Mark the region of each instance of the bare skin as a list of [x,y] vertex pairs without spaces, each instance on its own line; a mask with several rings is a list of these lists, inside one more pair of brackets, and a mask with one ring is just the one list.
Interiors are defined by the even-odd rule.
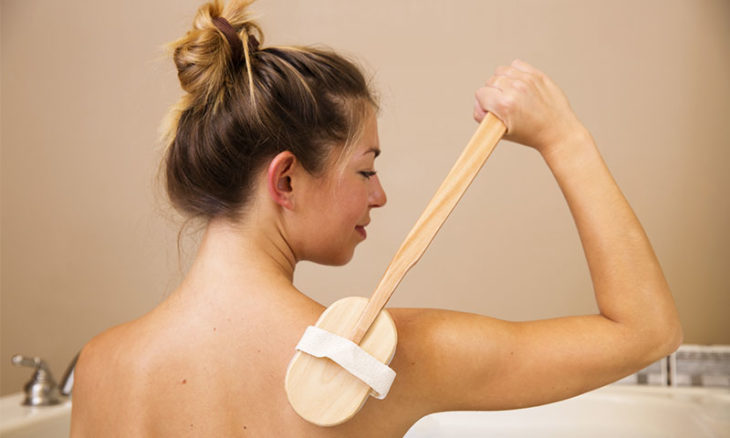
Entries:
[[674,350],[681,341],[681,329],[672,296],[646,235],[606,167],[589,133],[578,121],[562,93],[548,77],[524,62],[517,61],[500,69],[478,93],[474,116],[479,121],[490,110],[508,125],[508,139],[533,147],[542,155],[564,193],[578,229],[592,278],[600,314],[521,323],[507,322],[480,315],[429,309],[389,309],[397,325],[399,343],[391,366],[399,373],[386,400],[370,399],[354,419],[332,429],[316,427],[299,418],[287,402],[283,382],[288,363],[305,328],[325,309],[292,286],[295,263],[305,259],[330,264],[346,264],[361,239],[371,209],[382,206],[386,200],[376,176],[359,173],[372,170],[378,144],[374,117],[367,122],[364,135],[340,172],[334,167],[320,179],[307,174],[293,157],[282,152],[261,172],[252,207],[238,224],[216,219],[209,224],[193,266],[180,287],[156,309],[141,318],[109,330],[93,339],[84,349],[77,365],[71,436],[204,436],[401,437],[422,415],[445,410],[492,410],[531,406],[560,400],[604,385],[636,371]]

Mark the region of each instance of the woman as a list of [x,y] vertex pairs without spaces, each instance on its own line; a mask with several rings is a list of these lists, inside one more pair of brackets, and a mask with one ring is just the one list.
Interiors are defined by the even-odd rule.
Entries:
[[507,139],[535,148],[555,175],[576,222],[591,273],[600,314],[530,322],[506,322],[480,315],[430,309],[389,309],[397,327],[399,343],[391,366],[399,375],[385,400],[370,400],[352,420],[332,428],[319,428],[301,419],[288,405],[283,378],[299,338],[325,308],[292,286],[295,264],[303,259],[338,266],[349,262],[358,243],[365,239],[371,209],[383,206],[387,200],[373,166],[379,151],[375,100],[357,67],[332,52],[307,48],[259,46],[262,31],[249,17],[248,1],[234,1],[224,7],[219,1],[200,7],[192,31],[172,45],[182,87],[187,93],[171,114],[165,165],[168,192],[174,205],[191,217],[204,218],[208,224],[193,265],[178,289],[149,314],[100,334],[85,347],[77,365],[71,436],[285,436],[398,437],[422,416],[438,411],[508,409],[542,404],[570,397],[615,381],[672,352],[681,341],[681,329],[669,288],[644,232],[602,160],[589,133],[576,118],[560,89],[543,73],[521,60],[500,68],[476,94],[475,119],[479,122],[489,110],[507,124]]

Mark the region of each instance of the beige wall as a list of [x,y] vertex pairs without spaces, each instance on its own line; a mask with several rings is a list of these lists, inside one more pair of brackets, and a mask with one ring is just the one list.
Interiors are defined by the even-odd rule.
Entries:
[[[580,117],[594,134],[609,165],[650,235],[679,305],[688,343],[730,343],[730,183],[730,3],[724,0],[520,1],[417,1],[261,0],[257,6],[269,43],[324,43],[360,59],[373,76],[382,97],[381,140],[384,152],[377,165],[390,200],[388,206],[375,214],[368,241],[359,248],[354,261],[342,269],[303,264],[297,271],[296,284],[326,305],[341,295],[369,295],[391,257],[475,128],[470,116],[474,91],[496,67],[519,56],[545,70],[564,88]],[[199,1],[188,0],[101,2],[76,0],[2,0],[2,156],[1,393],[18,391],[30,373],[9,366],[11,354],[38,355],[48,359],[57,377],[88,338],[107,327],[141,315],[163,299],[181,277],[175,240],[179,225],[166,207],[155,180],[159,152],[155,130],[165,110],[180,95],[174,71],[159,46],[185,33]],[[505,142],[496,151],[425,256],[404,281],[390,303],[397,306],[445,307],[519,320],[595,311],[590,281],[574,226],[556,184],[536,152]]]

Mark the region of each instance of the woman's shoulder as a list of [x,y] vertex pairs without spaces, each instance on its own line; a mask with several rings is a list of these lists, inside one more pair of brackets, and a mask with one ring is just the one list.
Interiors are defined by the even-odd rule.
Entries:
[[84,346],[81,352],[77,366],[81,366],[82,370],[86,367],[97,364],[99,362],[106,362],[112,357],[122,354],[125,349],[132,348],[135,344],[132,339],[139,341],[139,336],[144,331],[144,327],[148,325],[149,314],[111,327],[104,330],[91,338]]
[[176,344],[169,334],[175,331],[172,321],[166,321],[156,309],[138,318],[112,327],[96,335],[83,347],[76,366],[75,375],[75,382],[83,386],[87,376],[89,381],[99,382],[103,380],[108,382],[111,375],[118,381],[128,380],[133,381],[139,381],[140,375],[145,373],[145,369],[150,367],[165,357],[170,357],[169,350],[174,349]]
[[[110,328],[93,337],[82,349],[74,371],[72,422],[72,436],[97,436],[110,432],[106,427],[116,431],[124,427],[131,436],[139,433],[148,413],[143,409],[155,396],[156,383],[180,355],[175,340],[164,334],[171,331],[156,318],[147,315]],[[125,418],[120,422],[115,420]]]
[[137,319],[107,329],[93,337],[82,349],[74,371],[74,401],[81,400],[87,390],[93,390],[95,399],[106,391],[113,392],[120,383],[128,380],[134,382],[133,375],[138,373],[141,364],[145,362],[149,343],[149,339],[145,339],[144,320]]
[[79,389],[78,385],[82,384],[86,381],[83,377],[90,376],[104,372],[100,369],[106,365],[112,366],[118,363],[113,358],[119,359],[119,354],[129,342],[127,342],[139,321],[135,320],[118,325],[107,329],[95,336],[84,345],[75,368],[75,390]]

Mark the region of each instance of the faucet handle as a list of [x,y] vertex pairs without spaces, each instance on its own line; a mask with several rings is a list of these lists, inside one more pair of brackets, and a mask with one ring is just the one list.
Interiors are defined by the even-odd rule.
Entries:
[[30,367],[36,369],[43,369],[48,370],[47,364],[41,358],[37,357],[28,357],[17,354],[11,358],[13,364],[17,366],[21,366]]
[[51,374],[50,370],[45,361],[38,357],[27,357],[20,355],[14,355],[11,360],[13,365],[34,368],[35,372],[32,378],[24,387],[26,397],[23,404],[30,406],[52,405],[60,403],[57,385]]

